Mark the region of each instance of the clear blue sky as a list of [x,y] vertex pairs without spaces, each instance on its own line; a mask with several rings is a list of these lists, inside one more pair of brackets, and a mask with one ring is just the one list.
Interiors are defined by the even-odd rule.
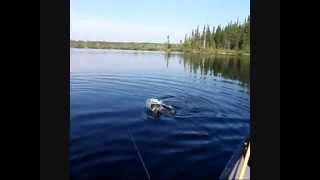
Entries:
[[176,42],[183,40],[186,33],[190,33],[192,29],[199,25],[201,30],[204,24],[209,24],[211,27],[220,24],[224,25],[229,22],[237,20],[242,21],[250,14],[250,0],[161,0],[70,0],[70,33],[71,39],[80,40],[96,40],[115,41],[158,42],[162,42],[166,41],[166,36],[170,35],[171,41]]

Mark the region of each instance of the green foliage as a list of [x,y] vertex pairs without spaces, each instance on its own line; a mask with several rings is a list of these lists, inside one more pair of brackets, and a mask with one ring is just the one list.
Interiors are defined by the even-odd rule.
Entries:
[[70,47],[73,48],[83,48],[102,49],[114,49],[133,50],[137,50],[156,51],[167,51],[169,46],[170,51],[182,51],[182,47],[180,47],[184,44],[175,44],[169,43],[171,44],[165,43],[145,43],[125,42],[116,42],[96,41],[79,41],[71,40],[70,43]]
[[250,52],[250,17],[248,17],[243,23],[239,23],[239,21],[229,23],[225,26],[218,25],[217,28],[213,27],[211,31],[209,25],[204,26],[201,34],[199,31],[199,26],[194,30],[192,30],[191,36],[186,35],[187,38],[184,39],[183,48],[187,51],[197,50],[202,49],[221,49],[241,51],[246,52]]
[[212,47],[211,40],[211,33],[209,25],[207,25],[205,35],[205,47],[210,48]]

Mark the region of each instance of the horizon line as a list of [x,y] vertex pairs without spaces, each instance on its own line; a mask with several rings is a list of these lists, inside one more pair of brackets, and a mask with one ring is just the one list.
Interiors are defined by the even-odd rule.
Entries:
[[[70,41],[80,41],[95,42],[101,42],[116,43],[144,43],[159,44],[166,44],[166,42],[160,43],[162,42],[152,42],[148,41],[150,42],[146,41],[115,41],[99,40],[80,40],[70,39]],[[173,42],[169,44],[182,44],[178,42],[179,43],[175,43]]]

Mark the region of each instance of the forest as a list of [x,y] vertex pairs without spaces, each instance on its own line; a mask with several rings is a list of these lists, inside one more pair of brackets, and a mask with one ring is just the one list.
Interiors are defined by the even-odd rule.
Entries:
[[239,50],[245,51],[246,52],[250,52],[250,17],[248,16],[242,24],[238,20],[235,22],[231,22],[224,26],[218,25],[217,27],[213,26],[211,29],[209,25],[203,25],[202,33],[200,31],[199,26],[192,30],[191,34],[186,34],[183,44],[183,49],[188,51],[189,50],[213,49]]

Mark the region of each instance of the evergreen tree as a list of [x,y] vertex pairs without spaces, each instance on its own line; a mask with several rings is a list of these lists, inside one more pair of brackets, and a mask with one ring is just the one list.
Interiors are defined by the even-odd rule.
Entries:
[[198,25],[196,30],[195,39],[195,47],[198,48],[200,47],[200,36],[199,29],[199,25]]
[[213,26],[210,39],[211,45],[212,48],[216,48],[215,39],[215,27]]
[[207,25],[205,36],[205,39],[206,47],[209,48],[211,47],[211,41],[210,37],[211,39],[211,34],[209,25]]
[[201,47],[206,48],[206,29],[205,25],[204,25],[200,40],[201,44],[200,42]]
[[190,39],[191,43],[191,48],[195,48],[194,38],[195,34],[193,29],[192,32],[192,34]]
[[222,41],[221,43],[222,37],[221,39],[222,34],[220,25],[218,25],[217,30],[216,30],[214,39],[215,39],[216,48],[222,48]]
[[245,39],[244,44],[244,49],[246,50],[250,50],[250,16],[248,16],[247,22],[245,24],[244,30],[245,32],[244,36],[245,34],[244,41]]

